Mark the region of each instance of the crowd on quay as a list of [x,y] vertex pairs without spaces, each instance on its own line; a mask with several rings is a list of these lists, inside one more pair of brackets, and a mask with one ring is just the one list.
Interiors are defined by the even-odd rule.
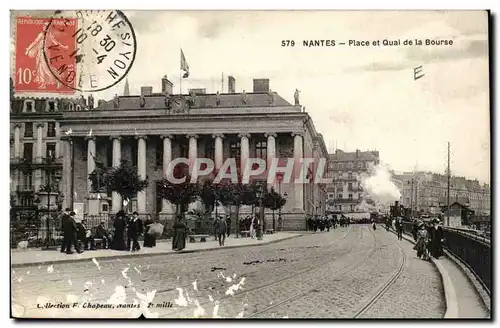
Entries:
[[329,232],[331,228],[336,229],[337,226],[344,227],[350,226],[351,220],[343,215],[338,216],[336,215],[329,215],[325,216],[316,215],[312,216],[307,216],[306,221],[307,230],[310,231],[317,232],[318,230],[322,232],[325,231]]
[[[443,245],[444,239],[442,226],[442,222],[437,218],[433,218],[433,219],[425,221],[418,219],[414,219],[412,223],[412,235],[416,243],[414,249],[417,253],[417,257],[426,260],[428,260],[431,256],[437,259],[443,255]],[[402,236],[404,231],[403,220],[400,216],[396,218],[386,218],[386,230],[389,230],[393,225],[397,233],[398,240],[402,240]]]
[[131,216],[126,215],[122,210],[117,213],[113,222],[113,233],[106,228],[106,222],[102,221],[95,229],[90,229],[87,225],[87,220],[81,220],[76,217],[76,213],[67,207],[60,217],[61,221],[62,240],[61,253],[73,254],[73,247],[77,253],[81,253],[85,250],[96,250],[96,240],[102,241],[102,248],[135,252],[141,249],[139,242],[139,237],[144,234],[144,238],[143,247],[152,247],[156,246],[156,238],[152,235],[148,233],[151,226],[154,222],[149,214],[146,220],[142,221],[137,212],[133,212]]

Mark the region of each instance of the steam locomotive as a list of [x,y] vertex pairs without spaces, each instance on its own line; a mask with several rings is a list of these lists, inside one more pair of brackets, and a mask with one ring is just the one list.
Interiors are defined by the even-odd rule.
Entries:
[[395,201],[395,204],[392,206],[390,206],[390,216],[393,218],[397,217],[401,217],[406,221],[411,221],[411,208],[404,207],[404,206],[399,204],[399,201]]

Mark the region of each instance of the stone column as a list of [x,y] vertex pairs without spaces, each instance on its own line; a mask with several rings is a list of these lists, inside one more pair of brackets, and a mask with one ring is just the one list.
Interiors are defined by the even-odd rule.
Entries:
[[[121,137],[119,136],[113,136],[109,138],[112,140],[113,144],[113,148],[112,155],[113,153],[112,163],[113,167],[117,167],[120,165],[121,159]],[[118,193],[114,192],[112,194],[112,212],[116,213],[117,212],[122,209],[122,201],[121,197]]]
[[60,135],[60,124],[61,123],[57,122],[55,124],[55,133],[56,139],[59,139],[56,141],[55,150],[55,157],[57,160],[60,156],[61,158],[61,152],[60,148],[61,146],[61,142],[59,141]]
[[[94,171],[95,167],[95,163],[94,158],[96,155],[96,137],[85,137],[85,141],[86,139],[88,143],[87,152],[87,174],[91,174]],[[87,190],[89,194],[92,192],[92,187],[91,180],[87,178]]]
[[[301,167],[301,160],[303,157],[303,138],[301,133],[291,133],[294,138],[294,172],[296,172],[295,177],[294,175],[294,180],[298,178],[300,173]],[[294,184],[294,208],[299,210],[303,210],[304,206],[304,184]]]
[[[147,136],[135,136],[138,141],[137,160],[137,164],[138,174],[141,179],[146,179],[146,142]],[[146,194],[145,190],[137,193],[137,207],[139,214],[146,214]]]
[[240,139],[240,144],[241,148],[240,152],[240,156],[241,174],[243,174],[246,166],[246,163],[250,155],[250,151],[249,142],[250,134],[246,133],[242,133],[237,135]]
[[64,196],[62,206],[63,209],[68,208],[72,208],[72,199],[71,180],[71,176],[73,173],[71,167],[71,161],[72,151],[71,138],[67,136],[62,136],[61,139],[63,154],[62,175],[62,179],[61,183],[63,196]]
[[14,157],[17,161],[21,156],[20,155],[20,132],[21,124],[15,124],[14,127]]
[[[166,178],[167,177],[167,173],[168,165],[172,160],[172,138],[174,138],[170,135],[164,135],[160,137],[163,139],[163,174],[162,178]],[[172,205],[168,200],[164,199],[162,199],[162,213],[171,214],[173,213],[173,210]]]
[[194,163],[197,157],[197,143],[198,135],[194,134],[189,134],[185,137],[189,138],[189,146],[188,157],[190,169]]
[[215,134],[212,136],[215,140],[215,149],[214,154],[215,170],[219,170],[222,166],[223,164],[223,141],[224,135],[222,134]]
[[[269,174],[270,166],[272,162],[272,161],[276,156],[276,140],[277,134],[275,133],[265,133],[265,137],[267,137],[267,153],[266,170]],[[274,181],[270,186],[277,190],[276,185],[277,187],[277,182],[275,177],[274,176]]]

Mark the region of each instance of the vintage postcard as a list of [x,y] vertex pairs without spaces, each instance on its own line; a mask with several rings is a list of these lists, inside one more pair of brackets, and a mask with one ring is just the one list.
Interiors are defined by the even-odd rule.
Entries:
[[11,11],[10,94],[10,288],[12,318],[144,318],[339,319],[424,319],[463,318],[490,319],[492,286],[490,154],[490,13],[486,11],[248,11],[35,10]]

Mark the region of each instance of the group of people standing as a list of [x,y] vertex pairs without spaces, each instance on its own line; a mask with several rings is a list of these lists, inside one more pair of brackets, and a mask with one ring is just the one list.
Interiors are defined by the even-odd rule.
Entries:
[[102,240],[102,248],[107,249],[137,251],[141,249],[138,240],[141,235],[144,234],[144,247],[152,247],[156,246],[156,238],[149,234],[145,233],[154,222],[149,214],[144,222],[140,219],[138,213],[134,212],[131,217],[127,216],[122,210],[116,213],[113,223],[114,230],[112,233],[106,229],[106,222],[102,221],[95,229],[90,229],[87,225],[87,219],[80,220],[76,218],[76,213],[67,207],[60,216],[61,222],[61,229],[63,233],[63,239],[61,249],[61,253],[73,254],[73,247],[77,253],[81,253],[85,250],[95,250],[96,239]]
[[428,259],[430,255],[436,259],[443,255],[443,246],[444,238],[443,231],[440,220],[435,218],[425,223],[420,220],[414,220],[413,225],[412,233],[415,240],[416,244],[414,248],[417,252],[417,256],[424,259]]
[[306,219],[307,229],[309,231],[325,231],[329,232],[331,228],[335,229],[338,225],[341,227],[346,227],[350,225],[350,219],[342,215],[339,219],[336,215],[323,216],[315,215],[316,216],[311,216]]
[[156,246],[156,238],[153,236],[147,233],[148,229],[154,222],[149,214],[144,222],[139,217],[138,212],[133,212],[131,217],[127,216],[124,211],[120,210],[116,214],[113,222],[114,232],[112,237],[111,248],[117,250],[125,250],[134,252],[141,249],[140,245],[138,241],[139,237],[144,234],[144,240],[143,247],[152,247]]

